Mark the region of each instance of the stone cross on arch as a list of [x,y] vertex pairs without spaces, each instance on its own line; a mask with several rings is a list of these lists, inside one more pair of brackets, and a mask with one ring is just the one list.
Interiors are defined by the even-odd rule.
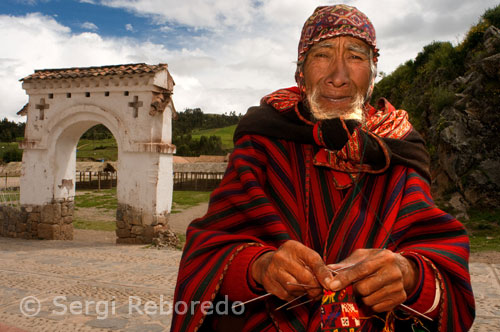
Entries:
[[44,120],[44,111],[45,109],[49,109],[50,105],[45,103],[45,98],[41,98],[40,100],[40,104],[36,104],[35,107],[35,108],[39,110],[39,118],[40,120]]
[[133,102],[130,102],[128,103],[129,107],[132,107],[134,111],[133,113],[133,117],[136,118],[138,117],[138,109],[143,106],[143,102],[139,100],[138,96],[134,96],[134,98]]

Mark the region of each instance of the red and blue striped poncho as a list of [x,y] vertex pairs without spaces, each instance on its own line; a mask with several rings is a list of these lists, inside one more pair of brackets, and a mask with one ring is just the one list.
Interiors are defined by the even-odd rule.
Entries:
[[[349,131],[347,144],[337,152],[325,148],[321,133],[316,127],[296,120],[301,116],[296,104],[281,106],[291,97],[277,98],[275,94],[263,101],[273,107],[263,105],[256,113],[278,116],[291,126],[284,132],[279,132],[280,125],[266,123],[268,116],[255,116],[240,127],[226,173],[219,187],[211,194],[209,207],[205,216],[193,221],[188,228],[185,248],[179,270],[174,302],[199,303],[210,301],[215,304],[225,295],[231,300],[245,301],[260,294],[251,287],[247,267],[261,253],[278,247],[288,240],[297,240],[320,253],[327,264],[335,263],[347,257],[357,248],[386,248],[410,257],[419,265],[421,277],[418,290],[404,303],[418,310],[425,310],[434,299],[437,285],[440,290],[439,306],[432,312],[435,322],[427,326],[430,330],[455,332],[469,330],[474,317],[474,302],[468,269],[469,242],[463,225],[450,215],[437,208],[431,197],[428,178],[425,169],[426,160],[414,161],[424,146],[407,121],[405,112],[395,110],[386,100],[382,111],[371,110],[366,127]],[[237,319],[204,314],[199,304],[194,310],[173,315],[171,331],[203,331],[224,330],[221,325],[229,323],[229,331],[321,331],[319,302],[287,310],[273,311],[284,302],[271,297],[248,306],[245,314]],[[385,165],[374,167],[363,163],[367,146],[378,141]],[[380,320],[372,318],[362,321],[362,331],[382,331]],[[408,321],[396,320],[396,331],[408,331]],[[293,97],[295,89],[280,92]]]

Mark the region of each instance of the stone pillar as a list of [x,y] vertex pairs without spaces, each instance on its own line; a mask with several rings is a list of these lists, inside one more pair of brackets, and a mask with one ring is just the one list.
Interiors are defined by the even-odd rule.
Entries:
[[153,239],[158,237],[158,234],[162,231],[168,228],[168,213],[153,215],[144,209],[138,209],[126,204],[119,204],[117,210],[116,218],[117,227],[116,232],[117,238],[116,243],[127,244],[148,244],[152,243]]
[[[46,204],[40,207],[40,214],[36,237],[40,239],[61,240],[73,240],[73,227],[72,223],[74,206],[73,201],[69,200],[61,200]],[[31,218],[33,219],[37,218],[34,212],[31,213],[35,215]]]
[[154,151],[150,152],[125,152],[119,155],[118,174],[119,181],[117,193],[118,205],[116,217],[117,223],[117,243],[139,243],[150,244],[157,237],[159,232],[167,228],[168,218],[171,207],[173,186],[172,181],[172,155]]

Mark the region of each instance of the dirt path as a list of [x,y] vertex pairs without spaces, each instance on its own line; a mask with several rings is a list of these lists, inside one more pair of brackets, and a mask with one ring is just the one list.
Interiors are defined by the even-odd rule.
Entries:
[[195,219],[203,216],[206,212],[208,207],[208,203],[203,203],[196,206],[186,209],[179,213],[173,214],[170,215],[169,224],[172,230],[177,233],[185,233],[186,230],[190,222]]

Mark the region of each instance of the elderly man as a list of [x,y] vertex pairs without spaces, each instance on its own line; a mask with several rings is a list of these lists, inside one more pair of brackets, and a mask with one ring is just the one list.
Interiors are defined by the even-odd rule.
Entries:
[[[378,102],[378,111],[369,104],[375,76],[378,53],[374,28],[366,16],[354,7],[338,5],[317,8],[304,25],[300,41],[296,74],[297,87],[277,91],[263,98],[260,106],[251,108],[239,124],[235,134],[235,147],[222,183],[212,194],[207,214],[190,225],[179,273],[174,303],[185,302],[192,309],[174,313],[172,331],[220,330],[235,331],[467,331],[471,325],[474,315],[474,303],[468,270],[468,239],[463,226],[451,216],[436,208],[429,191],[428,157],[421,138],[408,121],[406,112],[396,109],[384,99]],[[260,296],[259,300],[246,304],[244,314],[238,316],[233,312],[220,313],[213,309],[223,301],[249,301]],[[280,308],[285,302],[293,300],[286,308]]]

